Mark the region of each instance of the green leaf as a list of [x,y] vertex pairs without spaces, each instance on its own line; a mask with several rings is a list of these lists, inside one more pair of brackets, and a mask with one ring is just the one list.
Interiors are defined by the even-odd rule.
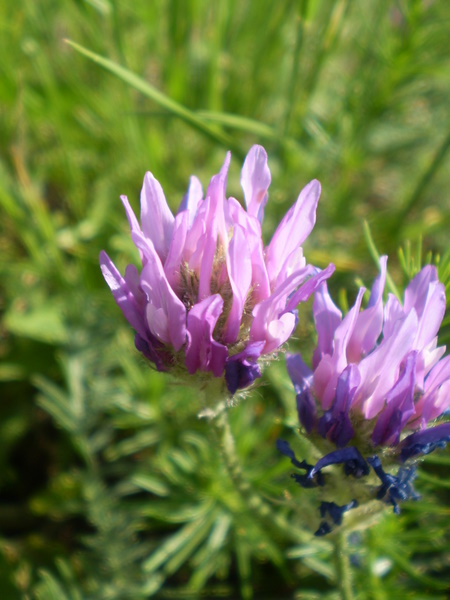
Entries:
[[233,140],[219,130],[211,126],[203,119],[195,113],[166,95],[147,82],[124,67],[87,49],[80,45],[70,40],[66,40],[67,44],[77,51],[116,76],[123,81],[155,102],[174,116],[179,117],[194,128],[213,140],[230,149],[234,149],[237,154],[241,157],[242,153],[235,145]]
[[53,344],[60,344],[68,342],[69,334],[64,322],[60,309],[51,305],[40,308],[36,308],[28,312],[18,312],[11,310],[5,315],[4,322],[7,329],[16,335],[30,338],[42,342]]

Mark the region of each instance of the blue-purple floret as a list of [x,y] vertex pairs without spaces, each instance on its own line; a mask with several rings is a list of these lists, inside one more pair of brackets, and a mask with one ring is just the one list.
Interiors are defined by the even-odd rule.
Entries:
[[400,445],[401,449],[400,455],[402,462],[418,455],[425,455],[430,453],[436,449],[445,447],[447,442],[450,442],[450,423],[444,423],[431,428],[416,432],[405,438]]
[[228,358],[225,367],[225,379],[228,391],[233,395],[237,390],[246,388],[252,384],[255,380],[261,376],[261,369],[257,362],[264,346],[264,342],[252,342],[242,352]]
[[343,464],[345,473],[348,476],[359,478],[368,474],[370,469],[366,462],[359,451],[356,447],[349,447],[341,449],[329,453],[318,461],[312,470],[309,476],[312,477],[323,468],[332,464]]
[[398,502],[410,499],[415,500],[419,499],[420,495],[414,490],[412,483],[416,477],[416,466],[400,467],[396,476],[388,474],[383,470],[380,459],[376,456],[366,458],[367,460],[379,478],[382,484],[377,493],[377,499],[382,500],[393,505],[394,514],[400,514],[400,509]]
[[[297,459],[294,452],[287,441],[279,439],[276,443],[278,450],[290,459],[292,464],[299,469],[306,470],[305,474],[300,475],[296,473],[292,474],[293,479],[304,488],[310,488],[325,485],[325,479],[321,469],[334,464],[343,464],[345,475],[360,478],[369,474],[371,467],[381,481],[381,485],[376,492],[376,499],[392,505],[395,515],[400,513],[399,503],[408,500],[416,500],[421,497],[412,486],[417,474],[415,465],[400,466],[396,475],[392,475],[384,471],[381,461],[377,455],[364,458],[356,447],[347,447],[333,451],[321,458],[314,466]],[[437,448],[442,448],[450,439],[450,423],[446,423],[434,428],[413,434],[402,442],[401,461],[421,453],[427,454]],[[341,525],[343,513],[359,505],[355,499],[347,504],[340,506],[333,502],[323,501],[320,506],[320,512],[322,519],[328,514],[334,525]],[[322,536],[331,532],[333,526],[323,519],[314,535]]]
[[304,488],[310,488],[324,485],[323,476],[319,471],[315,476],[310,476],[314,466],[309,464],[305,461],[298,461],[288,442],[284,440],[278,439],[276,443],[278,451],[289,458],[290,458],[292,464],[298,468],[306,471],[306,474],[300,475],[296,473],[292,474],[292,478]]
[[300,391],[296,396],[297,411],[300,422],[305,429],[307,433],[310,433],[314,428],[316,421],[316,403],[310,388],[307,387]]
[[360,381],[359,373],[355,365],[349,365],[338,378],[335,396],[333,402],[332,407],[323,414],[318,423],[317,428],[320,435],[325,438],[328,437],[338,448],[342,448],[346,446],[354,436],[354,430],[349,417],[350,408],[358,385]]
[[[341,525],[344,513],[358,506],[357,500],[353,500],[345,505],[340,506],[333,502],[323,501],[319,507],[321,519],[325,519],[328,514],[334,524]],[[313,534],[318,537],[328,534],[332,529],[331,525],[326,520],[322,520],[317,531]]]
[[237,390],[249,387],[255,380],[261,376],[261,370],[258,364],[249,362],[248,360],[234,361],[229,360],[225,366],[225,379],[228,390],[233,396]]

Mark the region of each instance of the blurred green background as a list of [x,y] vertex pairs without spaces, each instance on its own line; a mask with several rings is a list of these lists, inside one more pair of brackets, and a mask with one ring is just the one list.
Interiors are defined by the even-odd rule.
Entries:
[[[316,226],[304,247],[308,261],[322,267],[332,260],[338,269],[330,287],[343,306],[354,298],[357,277],[369,285],[377,270],[364,235],[363,221],[367,220],[378,252],[390,254],[389,271],[400,288],[417,266],[417,257],[430,253],[448,279],[448,235],[450,220],[449,3],[430,0],[296,0],[134,0],[22,0],[0,4],[0,388],[0,598],[54,600],[168,598],[339,598],[331,544],[306,532],[299,538],[269,524],[236,491],[220,461],[217,441],[206,422],[198,419],[198,395],[150,369],[134,349],[133,334],[110,295],[98,268],[98,252],[105,248],[120,267],[137,260],[118,195],[126,194],[136,209],[144,172],[149,169],[160,180],[171,208],[176,210],[192,173],[206,183],[220,169],[226,150],[234,152],[227,191],[240,199],[239,175],[243,157],[254,142],[266,147],[273,178],[264,226],[265,242],[307,181],[317,177],[323,185]],[[426,459],[416,483],[423,500],[405,505],[399,518],[389,511],[373,528],[350,538],[356,597],[378,600],[397,598],[444,599],[448,590],[448,452],[438,452]],[[251,485],[272,504],[274,511],[296,525],[304,513],[317,520],[315,502],[289,479],[289,462],[276,454],[275,439],[296,429],[294,397],[281,360],[265,371],[262,383],[230,416],[241,464]],[[309,313],[304,309],[293,347],[310,352],[314,341]],[[111,62],[100,65],[65,43],[67,38]],[[448,318],[440,342],[450,342]],[[398,260],[398,247],[404,247],[404,260]]]

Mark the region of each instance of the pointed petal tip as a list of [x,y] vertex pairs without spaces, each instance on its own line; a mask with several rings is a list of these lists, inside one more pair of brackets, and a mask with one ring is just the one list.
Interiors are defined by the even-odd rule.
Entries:
[[309,193],[313,192],[316,196],[317,195],[319,200],[319,198],[321,193],[321,184],[319,180],[315,179],[313,179],[304,187],[302,191],[306,189]]

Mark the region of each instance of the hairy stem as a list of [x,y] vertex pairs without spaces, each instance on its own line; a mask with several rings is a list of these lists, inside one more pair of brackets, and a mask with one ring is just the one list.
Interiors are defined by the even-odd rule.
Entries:
[[218,438],[219,447],[223,461],[228,473],[241,497],[252,512],[256,513],[261,520],[269,527],[277,530],[295,542],[303,542],[310,539],[310,534],[295,527],[281,515],[273,511],[272,506],[255,491],[250,483],[245,477],[240,464],[236,449],[234,438],[231,429],[228,417],[228,409],[224,406],[211,422]]
[[335,536],[335,557],[336,567],[337,585],[340,592],[340,596],[341,600],[353,600],[352,579],[351,568],[348,551],[347,536],[345,532],[341,532]]

